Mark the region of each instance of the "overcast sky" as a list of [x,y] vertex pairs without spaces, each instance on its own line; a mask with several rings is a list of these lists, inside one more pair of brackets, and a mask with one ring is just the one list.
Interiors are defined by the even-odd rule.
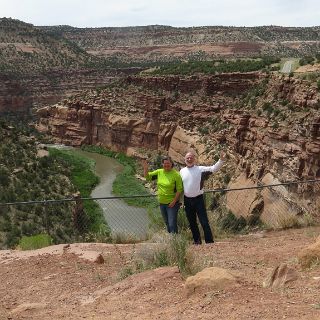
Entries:
[[225,26],[257,26],[268,25],[291,26],[320,26],[320,0],[314,0],[88,0],[0,0],[0,17],[10,17],[39,26],[48,25],[70,25],[76,27],[140,26],[151,25],[167,25],[179,27],[224,25]]

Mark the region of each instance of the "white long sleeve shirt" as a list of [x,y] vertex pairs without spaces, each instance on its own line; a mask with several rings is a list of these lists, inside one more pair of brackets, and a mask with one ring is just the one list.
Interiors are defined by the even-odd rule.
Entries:
[[195,165],[191,167],[185,167],[180,170],[180,174],[182,178],[184,190],[184,195],[187,197],[195,197],[200,195],[204,193],[202,189],[200,189],[200,185],[202,174],[202,173],[206,172],[210,172],[212,173],[216,172],[221,168],[223,164],[223,160],[219,160],[217,163],[211,166],[199,166]]

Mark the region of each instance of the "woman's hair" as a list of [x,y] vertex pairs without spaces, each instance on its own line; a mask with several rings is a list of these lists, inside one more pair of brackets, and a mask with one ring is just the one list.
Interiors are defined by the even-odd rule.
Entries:
[[171,157],[169,156],[165,156],[161,159],[163,160],[161,161],[163,165],[163,162],[167,160],[171,162],[170,163],[172,164],[172,168],[174,165],[174,163]]

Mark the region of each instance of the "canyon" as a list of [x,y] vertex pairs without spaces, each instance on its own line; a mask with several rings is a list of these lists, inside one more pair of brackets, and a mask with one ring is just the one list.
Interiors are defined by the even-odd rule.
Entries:
[[[266,74],[259,72],[250,73],[234,73],[211,76],[203,76],[179,77],[131,76],[97,91],[87,91],[64,100],[55,105],[38,109],[39,121],[37,125],[38,130],[54,137],[55,142],[79,146],[86,144],[95,144],[139,158],[144,157],[150,150],[168,153],[176,161],[182,165],[184,153],[190,148],[196,149],[201,163],[211,163],[218,155],[221,148],[227,151],[231,158],[227,166],[227,172],[231,177],[228,187],[250,186],[300,180],[320,179],[320,118],[319,114],[320,96],[316,86],[307,81],[277,74]],[[318,217],[319,200],[316,196],[319,191],[319,184],[297,184],[276,192],[282,207],[291,214],[298,215],[308,212]],[[227,196],[228,207],[233,213],[248,217],[259,209],[259,214],[266,223],[276,208],[267,205],[274,196],[270,190],[261,191],[257,188],[252,194],[234,202],[234,193]],[[208,182],[207,188],[216,187],[216,179]]]
[[[36,113],[38,118],[36,129],[53,137],[55,142],[78,146],[85,144],[98,145],[139,158],[156,152],[167,153],[178,163],[183,164],[183,155],[190,147],[197,151],[200,163],[210,163],[218,157],[221,149],[228,151],[230,159],[217,179],[210,179],[207,183],[208,188],[219,187],[218,181],[225,181],[223,187],[253,186],[289,181],[317,179],[320,175],[319,91],[316,80],[304,80],[300,77],[284,76],[268,67],[266,72],[245,72],[202,74],[157,76],[150,74],[150,69],[158,68],[172,62],[201,62],[214,59],[218,64],[225,59],[243,58],[267,55],[274,57],[299,57],[319,52],[319,27],[305,28],[291,28],[272,26],[250,28],[218,27],[176,28],[164,26],[131,27],[123,28],[74,28],[69,26],[39,27],[16,20],[3,18],[0,22],[0,112]],[[295,184],[277,193],[285,211],[298,215],[309,212],[314,216],[319,216],[318,184]],[[227,197],[228,208],[237,215],[249,217],[256,212],[267,221],[270,214],[267,203],[273,203],[271,191],[258,189],[236,202],[231,193]]]

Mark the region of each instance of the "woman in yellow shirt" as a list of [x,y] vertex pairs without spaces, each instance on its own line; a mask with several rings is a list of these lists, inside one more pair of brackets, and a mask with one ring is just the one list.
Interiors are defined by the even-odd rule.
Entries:
[[152,171],[148,171],[148,165],[146,160],[143,160],[144,175],[148,181],[155,177],[157,180],[157,194],[161,212],[169,233],[178,233],[177,220],[178,212],[180,204],[179,202],[180,196],[183,190],[182,180],[179,172],[173,169],[173,160],[169,157],[163,157],[162,162],[163,168]]

